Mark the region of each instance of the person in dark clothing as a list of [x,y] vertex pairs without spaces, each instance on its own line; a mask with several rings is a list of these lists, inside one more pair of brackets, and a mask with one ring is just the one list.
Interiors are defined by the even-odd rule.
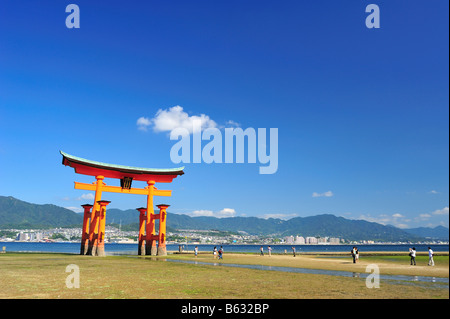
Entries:
[[416,259],[415,261],[416,255],[416,250],[414,246],[412,249],[410,249],[409,255],[411,259],[410,262],[411,265],[414,265],[412,264],[416,265]]

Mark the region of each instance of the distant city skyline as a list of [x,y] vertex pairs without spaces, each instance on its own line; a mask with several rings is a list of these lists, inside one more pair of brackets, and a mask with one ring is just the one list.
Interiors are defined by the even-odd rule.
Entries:
[[[0,194],[39,204],[53,204],[81,212],[80,204],[93,202],[93,192],[74,190],[73,181],[92,183],[94,178],[76,174],[73,169],[62,165],[60,151],[91,160],[138,167],[167,168],[185,166],[184,173],[169,184],[155,185],[161,189],[172,189],[172,197],[156,198],[154,203],[167,202],[172,213],[200,216],[230,217],[237,216],[290,219],[327,213],[351,219],[362,219],[403,228],[449,226],[449,66],[448,1],[424,2],[376,1],[381,13],[380,29],[368,29],[365,22],[367,2],[261,1],[216,3],[207,1],[190,2],[174,1],[161,3],[129,1],[123,3],[76,1],[80,9],[80,28],[66,28],[66,5],[53,1],[26,2],[20,1],[0,2],[0,100]],[[190,130],[194,120],[200,120],[202,131],[212,127],[225,134],[225,128],[276,128],[278,132],[277,171],[272,174],[258,174],[263,162],[249,163],[247,152],[244,163],[174,163],[169,154],[176,141],[169,138],[175,127]],[[131,209],[145,205],[145,196],[104,193],[102,198],[112,201],[108,208]],[[118,186],[118,180],[105,179],[106,184]],[[133,187],[146,187],[144,182],[133,182]]]

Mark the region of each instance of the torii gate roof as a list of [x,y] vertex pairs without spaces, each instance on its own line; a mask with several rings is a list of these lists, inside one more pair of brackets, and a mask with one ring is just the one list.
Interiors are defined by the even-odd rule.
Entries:
[[156,182],[172,182],[173,179],[180,175],[184,174],[183,167],[167,169],[144,168],[120,165],[104,163],[85,159],[68,154],[62,151],[59,151],[63,157],[62,164],[74,168],[75,172],[80,174],[94,176],[102,175],[107,178],[113,178],[122,179],[125,177],[133,178],[133,180],[144,181],[148,181],[152,180]]

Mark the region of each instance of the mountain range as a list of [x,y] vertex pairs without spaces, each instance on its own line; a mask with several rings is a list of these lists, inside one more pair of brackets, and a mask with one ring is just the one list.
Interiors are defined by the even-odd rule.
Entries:
[[[201,216],[203,217],[193,217],[186,215],[168,213],[167,220],[168,230],[216,230],[236,232],[240,231],[256,235],[270,235],[275,234],[279,236],[298,235],[305,236],[324,236],[344,238],[348,240],[401,241],[419,241],[429,238],[444,240],[449,240],[449,230],[445,227],[402,229],[389,225],[384,225],[363,220],[354,220],[327,214],[305,217],[297,217],[286,220],[270,218],[266,219],[254,217],[238,217],[220,218]],[[81,227],[82,215],[65,208],[50,204],[38,205],[19,200],[13,197],[0,196],[0,228],[18,228],[22,229],[29,228],[68,227]],[[121,224],[123,229],[138,229],[139,213],[135,210],[112,209],[107,209],[106,224]]]
[[406,229],[404,230],[408,232],[417,236],[422,237],[433,239],[437,239],[448,240],[449,238],[449,229],[443,226],[438,226],[433,228],[427,227],[422,227],[416,228]]
[[76,225],[78,226],[82,221],[82,216],[68,209],[50,204],[40,205],[34,204],[19,200],[13,197],[0,196],[0,228],[21,228],[19,229],[32,228],[61,227]]

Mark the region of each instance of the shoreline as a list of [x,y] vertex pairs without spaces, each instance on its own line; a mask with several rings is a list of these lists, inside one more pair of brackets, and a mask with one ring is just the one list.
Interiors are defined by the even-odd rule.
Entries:
[[[69,243],[65,242],[51,243],[17,242],[7,242],[5,243],[0,243],[0,252],[2,245],[9,252],[54,252],[78,254],[80,250],[80,243]],[[428,245],[372,245],[358,245],[360,256],[377,256],[381,255],[394,256],[407,256],[409,252],[409,247],[416,246],[417,256],[424,256],[428,254]],[[351,245],[295,245],[297,256],[306,255],[304,256],[315,255],[343,257],[350,255]],[[265,256],[268,252],[267,245],[239,245],[224,245],[223,246],[225,254],[236,253],[234,254],[260,255],[260,247],[263,246]],[[179,245],[167,245],[167,252],[170,254],[193,254],[194,247],[198,246],[199,254],[211,254],[214,246],[218,248],[223,245],[194,245],[183,245],[180,253]],[[136,244],[109,243],[105,243],[105,252],[109,255],[137,255],[138,248]],[[270,245],[272,248],[272,255],[279,255],[292,256],[291,245]],[[449,245],[430,245],[434,252],[435,256],[449,256]]]
[[[192,246],[218,246],[222,245],[231,246],[253,246],[257,247],[264,246],[301,246],[310,247],[345,246],[381,246],[416,245],[421,245],[438,246],[449,245],[450,242],[432,243],[427,242],[421,243],[354,243],[332,244],[331,243],[311,244],[298,244],[276,243],[269,244],[243,243],[225,243],[227,244],[219,243],[185,243],[167,242],[166,245],[176,245],[183,246],[181,245]],[[0,240],[0,244],[3,243],[46,243],[50,244],[57,243],[67,243],[80,244],[80,241],[33,241],[7,240]],[[111,242],[105,241],[105,244],[138,244],[138,241],[122,242]]]
[[[315,252],[302,252],[300,253],[296,252],[296,256],[329,256],[346,257],[350,258],[351,256],[349,252],[325,252],[317,251]],[[360,253],[360,256],[364,257],[377,256],[409,256],[407,252],[389,251],[384,251],[382,252],[368,252]],[[66,254],[75,256],[80,254],[76,252],[36,251],[7,251],[3,254]],[[107,256],[127,256],[150,257],[165,257],[161,256],[145,255],[141,256],[132,253],[122,252],[106,251]],[[176,251],[167,251],[167,255],[176,255],[185,256],[194,255],[194,250],[187,250],[182,252]],[[260,257],[260,253],[252,252],[226,252],[227,255],[239,255],[256,256]],[[435,250],[434,256],[450,256],[449,252],[444,251],[440,252]],[[292,257],[292,253],[272,253],[271,256],[283,256]],[[197,255],[212,255],[212,253],[208,251],[199,251]],[[428,252],[416,252],[416,256],[428,256]],[[270,257],[267,253],[262,257]],[[0,253],[4,253],[1,250]]]
[[[360,256],[409,256],[408,252],[398,251],[371,251],[367,252],[360,252]],[[296,252],[297,256],[307,255],[309,256],[313,255],[336,256],[350,256],[350,252],[334,252],[312,251],[306,252]],[[191,255],[195,252],[192,250],[186,250],[182,252],[176,251],[167,251],[168,254],[179,255]],[[260,252],[225,252],[228,254],[256,255],[260,256]],[[449,256],[449,251],[433,251],[434,256]],[[292,256],[292,252],[282,253],[274,253],[272,252],[271,256]],[[205,251],[199,251],[198,254],[205,255],[211,255],[213,252]],[[428,252],[423,252],[421,251],[416,253],[417,256],[428,256]],[[268,256],[267,252],[263,253]]]

